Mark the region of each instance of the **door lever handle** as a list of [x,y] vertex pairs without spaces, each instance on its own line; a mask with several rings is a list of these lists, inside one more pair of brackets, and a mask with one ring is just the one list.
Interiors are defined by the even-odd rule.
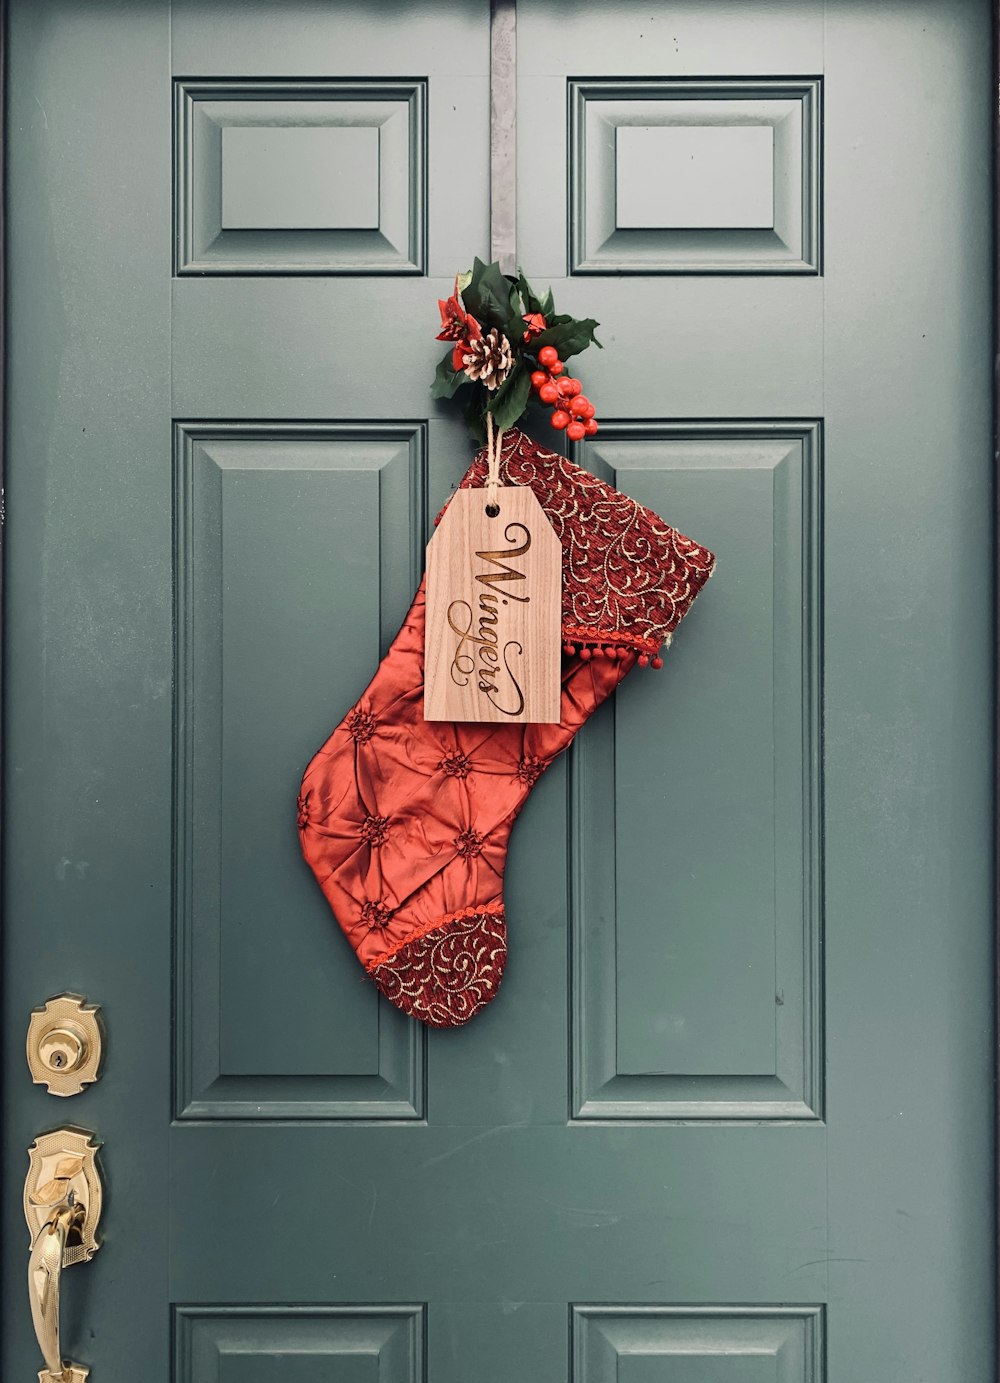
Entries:
[[61,1280],[67,1243],[71,1230],[78,1230],[85,1216],[85,1208],[68,1200],[55,1207],[50,1217],[38,1232],[29,1258],[28,1285],[31,1312],[37,1340],[48,1372],[40,1370],[39,1383],[48,1383],[48,1379],[58,1379],[62,1383],[80,1383],[87,1378],[90,1369],[62,1361],[59,1315]]
[[38,1137],[29,1150],[29,1170],[24,1189],[24,1209],[32,1235],[27,1278],[31,1316],[45,1368],[38,1373],[39,1383],[84,1383],[90,1373],[87,1366],[68,1362],[63,1359],[60,1336],[60,1300],[63,1268],[89,1260],[99,1245],[96,1236],[103,1192],[96,1161],[96,1146],[88,1132],[66,1128]]

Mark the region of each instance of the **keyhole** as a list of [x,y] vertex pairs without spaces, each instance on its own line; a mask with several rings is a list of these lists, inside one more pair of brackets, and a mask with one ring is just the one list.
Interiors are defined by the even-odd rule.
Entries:
[[42,1039],[39,1046],[38,1053],[42,1066],[51,1073],[57,1074],[68,1073],[77,1069],[86,1059],[87,1050],[85,1038],[69,1026],[51,1029]]

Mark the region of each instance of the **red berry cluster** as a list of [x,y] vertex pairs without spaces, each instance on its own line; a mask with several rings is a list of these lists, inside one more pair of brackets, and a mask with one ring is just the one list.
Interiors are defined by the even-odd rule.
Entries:
[[531,383],[541,402],[554,407],[550,422],[557,430],[565,430],[571,440],[580,441],[586,436],[594,436],[598,430],[595,406],[583,395],[581,380],[564,375],[565,366],[554,346],[544,346],[538,352],[539,369],[531,373]]

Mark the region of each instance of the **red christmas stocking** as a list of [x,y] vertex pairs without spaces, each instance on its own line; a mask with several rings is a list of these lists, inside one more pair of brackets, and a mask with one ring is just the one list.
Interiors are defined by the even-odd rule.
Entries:
[[[429,723],[423,716],[424,588],[422,581],[405,621],[370,685],[308,766],[298,799],[302,850],[356,955],[383,994],[401,1010],[435,1027],[462,1025],[497,994],[507,957],[502,876],[511,828],[534,782],[635,664],[660,666],[659,653],[713,570],[715,557],[633,500],[514,429],[503,437],[503,482],[531,486],[563,546],[562,630],[564,646],[560,724]],[[484,451],[474,460],[461,485],[483,485],[487,469]]]

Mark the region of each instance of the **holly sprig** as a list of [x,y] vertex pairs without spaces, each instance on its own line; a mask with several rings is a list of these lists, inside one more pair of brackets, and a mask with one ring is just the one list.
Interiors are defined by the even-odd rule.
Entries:
[[495,428],[505,430],[521,419],[532,399],[554,408],[549,422],[576,441],[597,432],[594,406],[582,394],[582,383],[565,374],[565,362],[594,344],[602,348],[594,332],[600,323],[555,312],[551,289],[539,298],[522,272],[514,276],[503,274],[497,262],[487,264],[476,258],[471,271],[457,276],[453,295],[439,302],[443,326],[438,338],[453,343],[437,367],[431,388],[432,398],[451,399],[463,389],[473,388],[463,412],[476,441],[485,439],[487,414],[491,414]]

